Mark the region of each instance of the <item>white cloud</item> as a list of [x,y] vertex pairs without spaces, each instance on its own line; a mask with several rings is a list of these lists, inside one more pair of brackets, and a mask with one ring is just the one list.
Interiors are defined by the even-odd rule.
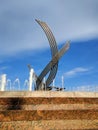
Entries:
[[78,74],[78,73],[82,73],[87,72],[91,69],[80,67],[76,67],[78,68],[75,68],[65,73],[64,72],[64,77],[72,77]]
[[0,67],[0,71],[2,72],[10,67],[8,66],[2,66],[4,67]]
[[8,66],[2,66],[4,67],[0,67],[0,70],[5,70],[9,68]]
[[3,0],[5,1],[0,1],[0,55],[12,55],[22,51],[28,50],[33,49],[31,50],[38,49],[48,46],[47,40],[44,34],[41,29],[37,24],[34,19],[39,19],[43,21],[46,21],[53,31],[58,43],[59,42],[65,40],[69,40],[88,39],[93,38],[98,36],[98,0],[53,0],[52,2],[49,0],[35,0],[37,1],[31,0]]

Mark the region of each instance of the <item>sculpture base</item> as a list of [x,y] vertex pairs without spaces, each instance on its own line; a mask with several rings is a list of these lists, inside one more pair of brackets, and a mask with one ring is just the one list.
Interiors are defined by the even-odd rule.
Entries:
[[82,92],[49,92],[38,91],[34,92],[0,92],[0,130],[14,130],[12,129],[19,130],[23,129],[30,130],[34,129],[33,130],[54,129],[62,130],[67,129],[98,129],[98,93]]

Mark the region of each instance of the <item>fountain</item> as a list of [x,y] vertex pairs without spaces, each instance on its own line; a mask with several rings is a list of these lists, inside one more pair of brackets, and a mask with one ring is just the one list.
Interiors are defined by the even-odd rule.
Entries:
[[55,79],[54,79],[52,84],[54,88],[55,84]]
[[25,89],[26,91],[29,85],[29,81],[27,79],[24,81],[24,85],[23,85]]
[[46,80],[44,76],[43,82],[43,84],[44,82],[43,87],[45,86],[45,91],[46,89]]
[[19,88],[17,89],[20,90],[20,82],[19,78],[16,78],[14,82],[13,83],[13,90],[16,90],[14,89],[18,90],[15,88]]
[[5,91],[6,85],[6,74],[2,74],[1,77],[1,91]]
[[62,84],[62,88],[64,88],[64,76],[61,77]]
[[[30,65],[28,65],[30,71],[29,74],[29,81],[28,85],[29,89],[27,90],[32,91],[32,89],[34,89],[35,91],[36,79],[35,73],[33,67],[32,69]],[[33,87],[33,88],[32,88],[32,87]]]
[[7,79],[6,87],[7,87],[9,91],[11,91],[12,83],[10,79]]

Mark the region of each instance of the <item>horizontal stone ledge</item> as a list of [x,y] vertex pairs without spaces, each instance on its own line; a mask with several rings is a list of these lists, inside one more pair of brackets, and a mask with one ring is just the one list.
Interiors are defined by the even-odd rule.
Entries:
[[49,97],[51,98],[47,97],[48,98],[44,97],[3,97],[1,98],[0,96],[0,105],[11,105],[15,106],[19,105],[17,106],[22,105],[26,105],[41,104],[98,104],[98,98],[97,98],[92,97],[94,98],[87,97],[89,98],[85,97],[87,98],[83,97],[72,97],[74,98],[70,97]]
[[31,91],[33,92],[27,91],[0,91],[0,97],[88,97],[86,98],[91,97],[97,97],[98,99],[98,92],[73,92],[59,91]]
[[67,130],[65,129],[77,130],[75,129],[81,130],[85,129],[89,130],[93,129],[91,130],[98,130],[98,120],[42,120],[40,121],[20,121],[4,122],[0,122],[0,129],[3,130],[7,130],[5,129],[10,130],[14,129],[17,130],[25,129],[28,130],[44,130],[42,129],[51,130],[49,129],[54,130]]
[[98,121],[98,110],[34,110],[30,111],[20,110],[14,110],[10,111],[0,111],[0,120],[1,122],[8,121],[25,121],[40,120],[60,120],[64,119],[64,120],[66,119],[69,120],[67,119],[71,120],[78,119],[80,120],[85,119],[92,120],[97,119]]
[[38,105],[0,105],[0,111],[13,110],[98,110],[98,104],[53,104],[55,105],[51,104],[40,104]]

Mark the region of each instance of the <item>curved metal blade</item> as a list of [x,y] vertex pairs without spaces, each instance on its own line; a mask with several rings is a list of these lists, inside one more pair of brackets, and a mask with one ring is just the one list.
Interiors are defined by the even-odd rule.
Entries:
[[69,50],[70,44],[68,40],[67,44],[64,45],[59,52],[56,53],[56,54],[52,59],[46,66],[40,75],[37,80],[37,88],[39,91],[40,87],[40,83],[42,80],[43,76],[45,76],[51,69],[51,68],[55,66],[58,61],[62,56],[66,51],[67,53],[68,48]]
[[[50,29],[46,23],[38,20],[36,20],[39,25],[41,26],[45,33],[49,42],[50,47],[51,51],[52,57],[58,52],[56,41],[54,36]],[[46,87],[48,87],[51,83],[55,77],[57,72],[58,66],[58,61],[55,66],[53,67],[55,68],[50,69],[50,73],[46,81]],[[38,87],[38,84],[40,84],[45,76],[45,74],[43,73],[41,73],[41,79],[39,75],[39,81],[38,79],[36,83]],[[42,72],[44,72],[43,70]]]

